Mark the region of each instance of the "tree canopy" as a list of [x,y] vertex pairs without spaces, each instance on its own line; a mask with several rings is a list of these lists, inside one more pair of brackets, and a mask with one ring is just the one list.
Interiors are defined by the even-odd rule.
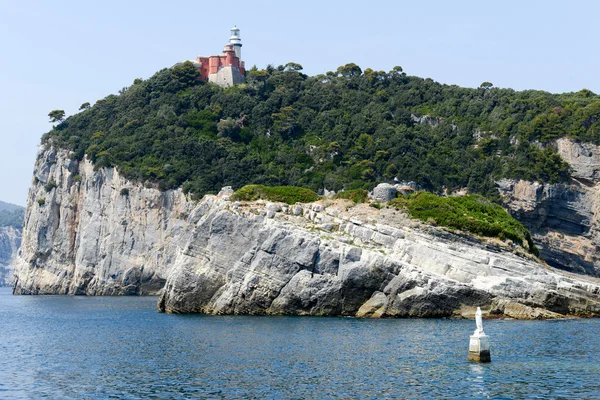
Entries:
[[65,111],[63,110],[52,110],[48,115],[49,119],[50,117],[50,122],[53,123],[59,122],[59,123],[63,121],[65,117]]
[[86,153],[98,168],[116,165],[127,178],[157,183],[162,189],[180,187],[198,196],[217,191],[227,184],[239,189],[248,183],[275,186],[299,186],[315,190],[369,189],[380,182],[396,179],[416,182],[427,190],[438,192],[466,187],[470,192],[496,198],[495,180],[504,177],[551,182],[566,182],[570,177],[569,167],[554,150],[554,140],[562,135],[600,144],[600,97],[589,91],[560,94],[532,90],[518,91],[494,87],[488,82],[480,88],[464,88],[408,75],[398,66],[388,72],[362,68],[352,63],[341,66],[335,71],[310,77],[301,72],[301,65],[294,63],[262,69],[250,68],[246,84],[225,88],[198,80],[198,71],[191,62],[187,62],[170,69],[163,69],[147,80],[137,79],[117,95],[111,95],[54,127],[42,141],[73,150],[73,158],[82,159]]

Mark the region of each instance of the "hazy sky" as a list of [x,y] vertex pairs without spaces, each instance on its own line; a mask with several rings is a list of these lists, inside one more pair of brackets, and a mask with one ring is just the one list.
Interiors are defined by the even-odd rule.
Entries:
[[352,1],[205,1],[109,0],[97,1],[62,1],[0,0],[0,200],[25,205],[40,136],[51,128],[47,115],[51,109],[64,109],[70,116],[85,101],[94,102],[131,84],[136,77],[147,78],[155,72],[180,60],[218,53],[228,39],[230,26],[238,24],[243,42],[243,58],[248,66],[280,65],[292,61],[302,64],[306,73],[312,75],[336,69],[340,65],[353,61],[364,69],[388,70],[399,64],[410,75],[429,77],[444,83],[475,87],[484,81],[491,81],[495,86],[563,92],[586,88],[600,93],[598,37],[599,1],[483,1]]

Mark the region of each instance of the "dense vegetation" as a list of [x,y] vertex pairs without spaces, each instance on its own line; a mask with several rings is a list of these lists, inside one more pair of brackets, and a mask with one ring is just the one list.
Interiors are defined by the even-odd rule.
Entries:
[[425,192],[417,192],[405,198],[400,197],[391,201],[389,205],[404,209],[408,212],[411,217],[419,219],[424,222],[452,228],[488,237],[497,237],[503,240],[511,240],[529,249],[532,253],[537,255],[538,251],[533,243],[530,233],[502,207],[478,195],[454,196],[438,196]]
[[42,139],[74,151],[74,158],[81,159],[86,153],[96,167],[115,166],[128,178],[156,183],[162,188],[182,187],[198,196],[218,190],[226,184],[238,188],[251,183],[271,186],[290,185],[306,187],[314,190],[369,189],[379,182],[397,178],[416,182],[426,189],[436,192],[464,187],[491,198],[497,197],[494,180],[504,176],[551,182],[567,181],[570,175],[569,168],[552,148],[552,140],[565,135],[600,144],[600,97],[589,91],[556,95],[540,91],[518,91],[495,88],[488,81],[476,90],[440,84],[432,80],[408,76],[398,66],[389,72],[362,70],[354,64],[343,65],[337,71],[311,77],[304,75],[298,64],[249,70],[246,84],[226,89],[196,80],[197,72],[192,65],[185,64],[171,69],[165,69],[146,80],[136,79],[131,86],[90,106],[84,102],[79,113],[64,120],[56,118],[57,126]]
[[288,186],[277,186],[273,187],[261,185],[246,185],[235,192],[232,197],[233,200],[248,201],[253,201],[261,199],[276,202],[283,202],[291,205],[298,202],[303,203],[308,203],[313,202],[319,199],[319,196],[312,190],[300,187]]

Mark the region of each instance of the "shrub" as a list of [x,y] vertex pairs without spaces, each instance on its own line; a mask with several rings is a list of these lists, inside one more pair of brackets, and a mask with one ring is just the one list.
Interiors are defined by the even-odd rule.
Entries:
[[406,198],[398,198],[390,201],[389,205],[406,210],[412,218],[416,218],[424,222],[452,228],[482,236],[499,238],[503,240],[510,240],[528,248],[531,253],[538,255],[538,251],[533,243],[529,231],[499,205],[491,202],[482,196],[476,195],[442,197],[426,192],[417,192]]
[[319,199],[319,196],[312,190],[304,188],[292,186],[275,186],[271,187],[262,185],[246,185],[235,192],[232,197],[233,200],[246,201],[253,201],[261,199],[277,202],[283,202],[289,204],[294,204],[298,202],[303,203],[308,203],[313,202]]
[[45,191],[48,192],[53,191],[51,190],[57,187],[57,185],[54,179],[52,177],[44,186]]
[[127,188],[122,188],[120,191],[120,195],[123,196],[129,196],[129,189]]
[[38,202],[39,206],[44,206],[45,204],[45,198],[41,197],[43,198],[39,198],[37,202]]
[[71,178],[73,182],[80,182],[82,179],[81,175],[77,174],[78,175],[75,175]]
[[351,200],[355,203],[365,203],[368,199],[368,194],[367,190],[363,189],[356,189],[352,190],[341,191],[333,196],[334,199],[344,199]]

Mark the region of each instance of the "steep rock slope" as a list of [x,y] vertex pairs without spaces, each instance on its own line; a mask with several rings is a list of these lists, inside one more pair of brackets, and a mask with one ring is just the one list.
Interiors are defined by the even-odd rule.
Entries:
[[85,160],[80,163],[70,159],[67,151],[46,150],[39,153],[36,162],[33,181],[29,194],[21,249],[15,265],[15,279],[14,294],[80,294],[97,295],[156,294],[162,287],[175,256],[179,235],[185,223],[183,217],[190,206],[180,191],[161,192],[155,189],[135,185],[123,179],[115,169],[102,169],[95,172],[91,163]]
[[159,310],[176,313],[332,315],[349,315],[379,317],[435,317],[471,314],[476,306],[483,306],[489,313],[520,318],[539,318],[569,315],[600,315],[600,282],[591,278],[573,278],[544,266],[534,259],[517,255],[505,247],[432,228],[407,220],[400,212],[390,209],[376,211],[365,205],[348,208],[348,204],[340,203],[289,206],[257,203],[232,203],[209,195],[190,215],[190,231],[182,237],[183,247],[174,264],[159,303]]
[[560,156],[571,165],[573,179],[570,184],[542,184],[535,182],[518,181],[504,179],[498,183],[506,204],[514,216],[530,230],[536,243],[540,249],[541,257],[553,266],[570,271],[600,276],[600,202],[600,147],[566,138],[557,140],[556,145]]
[[201,312],[219,314],[351,315],[381,317],[420,316],[447,316],[471,314],[476,306],[483,306],[488,312],[522,318],[538,318],[571,315],[591,316],[600,314],[598,281],[588,277],[574,277],[548,268],[529,256],[516,254],[510,247],[422,225],[393,209],[376,210],[366,205],[328,201],[306,205],[289,206],[277,204],[230,202],[226,196],[207,196],[200,202],[189,201],[179,190],[162,192],[153,188],[146,188],[123,179],[115,169],[106,168],[95,171],[91,163],[72,161],[66,151],[45,150],[39,153],[29,195],[21,248],[16,262],[14,294],[78,294],[99,295],[154,294],[164,287],[158,309],[167,312]]

